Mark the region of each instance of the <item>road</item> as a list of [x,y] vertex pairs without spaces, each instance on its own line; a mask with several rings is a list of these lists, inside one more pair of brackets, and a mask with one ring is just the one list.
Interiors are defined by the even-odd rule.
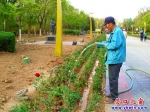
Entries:
[[148,40],[145,42],[141,42],[139,38],[128,36],[127,40],[126,38],[127,50],[127,54],[126,63],[131,67],[140,69],[146,71],[150,73],[150,40]]
[[[122,65],[125,65],[122,67],[124,71],[129,68],[134,68],[142,70],[149,73],[150,74],[150,40],[148,40],[145,42],[141,42],[139,38],[135,37],[128,36],[128,38],[126,40],[127,49],[126,62]],[[137,71],[129,71],[129,73],[133,78],[134,82],[132,90],[131,90],[133,95],[136,100],[138,100],[140,97],[144,99],[144,106],[147,106],[148,108],[148,110],[142,110],[139,112],[150,112],[150,75],[146,75],[147,74]],[[131,84],[130,78],[126,77],[128,81],[129,84]]]

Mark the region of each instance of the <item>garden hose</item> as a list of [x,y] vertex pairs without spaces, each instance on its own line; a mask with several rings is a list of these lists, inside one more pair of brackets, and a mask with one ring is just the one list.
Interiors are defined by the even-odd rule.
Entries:
[[150,73],[144,71],[139,69],[131,68],[130,69],[126,69],[125,73],[128,75],[131,80],[131,84],[129,88],[125,90],[119,92],[119,94],[125,93],[126,92],[132,89],[133,85],[133,78],[126,72],[128,71],[132,71],[130,70],[135,71],[139,71],[144,73],[150,76]]
[[75,59],[75,63],[73,69],[74,72],[74,69],[78,61],[85,51],[90,47],[94,45],[95,44],[91,44],[89,45],[85,48],[83,50],[78,57],[76,61]]

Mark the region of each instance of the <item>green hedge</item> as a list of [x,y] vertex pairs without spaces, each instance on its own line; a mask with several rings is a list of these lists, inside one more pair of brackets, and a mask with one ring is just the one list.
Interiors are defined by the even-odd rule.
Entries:
[[73,35],[80,35],[78,34],[82,31],[78,30],[74,30],[64,29],[63,32],[63,34],[68,35],[66,34]]
[[13,52],[16,50],[15,43],[15,37],[14,33],[10,32],[0,32],[0,51],[4,51]]

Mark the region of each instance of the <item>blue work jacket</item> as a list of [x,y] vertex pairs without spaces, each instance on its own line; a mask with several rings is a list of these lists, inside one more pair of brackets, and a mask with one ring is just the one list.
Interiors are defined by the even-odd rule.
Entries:
[[105,64],[114,64],[123,63],[126,59],[126,40],[121,29],[117,26],[116,26],[113,31],[114,32],[111,32],[109,37],[107,41],[105,41],[106,45],[107,53],[107,55],[106,59]]

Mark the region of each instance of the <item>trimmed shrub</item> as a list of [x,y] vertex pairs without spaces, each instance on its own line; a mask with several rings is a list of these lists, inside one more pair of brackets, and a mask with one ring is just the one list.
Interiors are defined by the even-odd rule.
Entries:
[[4,51],[13,52],[16,50],[15,43],[15,34],[11,32],[0,32],[0,51]]
[[64,29],[63,32],[63,34],[68,35],[66,34],[73,35],[80,35],[78,34],[82,31],[78,30],[74,30]]

